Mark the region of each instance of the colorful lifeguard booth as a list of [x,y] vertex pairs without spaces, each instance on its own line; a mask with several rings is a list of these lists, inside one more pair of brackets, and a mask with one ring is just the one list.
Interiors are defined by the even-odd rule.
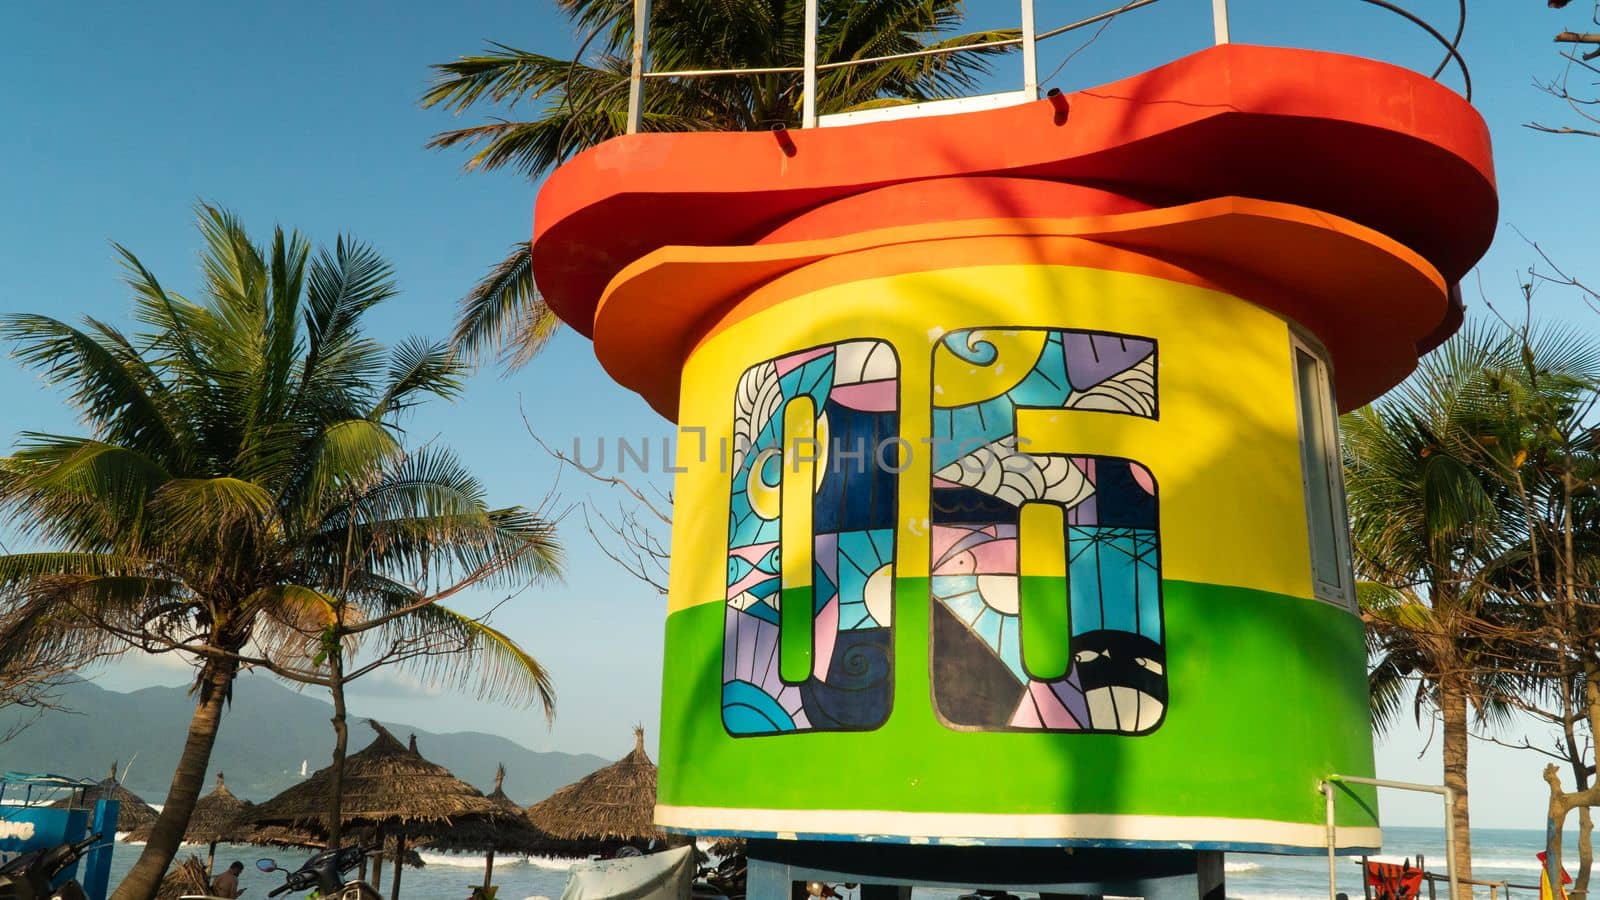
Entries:
[[1457,284],[1490,244],[1498,209],[1487,127],[1466,99],[1424,75],[1373,60],[1321,52],[1224,43],[1116,83],[1060,94],[927,109],[880,121],[764,133],[628,134],[579,155],[553,173],[538,195],[532,259],[547,302],[593,345],[605,370],[680,428],[656,820],[675,832],[750,838],[752,897],[781,898],[806,879],[1022,889],[1074,895],[1207,896],[1221,889],[1223,852],[1359,853],[1381,844],[1373,792],[1351,784],[1330,835],[1321,787],[1331,775],[1373,776],[1362,624],[1356,615],[1335,418],[1390,389],[1463,321]]

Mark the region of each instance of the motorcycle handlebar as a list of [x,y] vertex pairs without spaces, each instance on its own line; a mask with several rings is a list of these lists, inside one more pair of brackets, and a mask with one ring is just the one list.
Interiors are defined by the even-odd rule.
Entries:
[[93,833],[72,845],[72,855],[75,858],[101,842],[104,837],[99,833]]
[[102,840],[101,833],[93,833],[78,841],[57,846],[46,851],[39,857],[40,864],[46,868],[52,878],[61,871],[76,863],[87,850]]

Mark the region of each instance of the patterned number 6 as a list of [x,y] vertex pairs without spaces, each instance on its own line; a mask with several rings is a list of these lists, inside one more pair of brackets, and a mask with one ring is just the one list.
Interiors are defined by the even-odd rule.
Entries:
[[1148,733],[1160,725],[1168,700],[1160,590],[1157,487],[1151,473],[1138,462],[1117,457],[1029,453],[1016,432],[1019,409],[1059,409],[1157,418],[1156,346],[1153,340],[1100,333],[1035,329],[953,331],[935,347],[933,360],[931,662],[935,709],[948,726],[967,729]]

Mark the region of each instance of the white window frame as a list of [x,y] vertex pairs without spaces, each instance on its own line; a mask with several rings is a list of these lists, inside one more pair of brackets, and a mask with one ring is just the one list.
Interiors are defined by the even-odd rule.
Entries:
[[[1336,399],[1331,365],[1326,352],[1315,340],[1290,327],[1290,374],[1296,401],[1296,425],[1307,530],[1307,541],[1313,594],[1317,599],[1340,607],[1352,613],[1357,611],[1348,513],[1343,478]],[[1319,564],[1313,496],[1315,490],[1326,491],[1329,496],[1330,508],[1337,524],[1333,533],[1334,561],[1339,581],[1336,586],[1323,580],[1326,573]],[[1307,434],[1304,426],[1311,419],[1306,410],[1307,398],[1303,396],[1300,373],[1301,353],[1309,358],[1315,366],[1314,380],[1323,388],[1323,435]],[[1312,468],[1308,463],[1317,448],[1326,455],[1329,484],[1314,485]],[[1312,442],[1321,443],[1316,449]]]

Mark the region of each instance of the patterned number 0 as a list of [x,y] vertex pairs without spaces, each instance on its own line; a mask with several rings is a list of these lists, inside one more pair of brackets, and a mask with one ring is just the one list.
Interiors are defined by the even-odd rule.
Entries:
[[1156,346],[1153,340],[1101,333],[1022,329],[953,331],[936,346],[933,357],[932,598],[931,664],[935,707],[947,725],[964,729],[1082,731],[1143,734],[1160,725],[1168,700],[1160,589],[1157,487],[1151,473],[1136,461],[1114,457],[1029,453],[1015,430],[1018,409],[1063,409],[1157,418]]
[[892,346],[877,340],[856,340],[805,350],[759,364],[744,372],[736,388],[734,445],[732,451],[722,704],[724,727],[734,736],[873,729],[887,721],[892,701],[892,607],[899,462],[899,368]]

